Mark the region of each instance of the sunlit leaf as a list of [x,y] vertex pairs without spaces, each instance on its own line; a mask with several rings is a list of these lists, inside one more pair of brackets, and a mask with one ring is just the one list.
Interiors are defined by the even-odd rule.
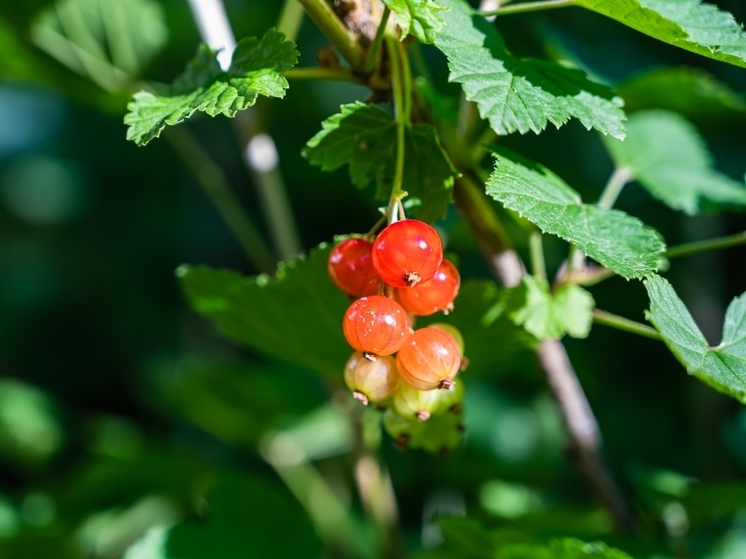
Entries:
[[447,56],[450,72],[449,81],[460,83],[468,100],[475,102],[483,119],[488,119],[494,131],[501,135],[515,132],[526,133],[530,131],[540,133],[550,122],[559,128],[572,118],[578,119],[585,127],[622,139],[624,135],[622,100],[605,87],[589,80],[584,72],[541,60],[516,58],[509,52],[493,24],[474,12],[464,0],[443,0],[443,4],[452,8],[442,16],[447,24],[434,43]]
[[668,281],[659,276],[652,276],[644,281],[650,300],[650,309],[645,315],[661,334],[665,343],[687,370],[689,374],[693,375],[717,390],[746,403],[746,294],[734,299],[729,306],[725,317],[722,341],[718,346],[710,347],[689,312]]
[[700,0],[576,0],[575,5],[582,6],[614,19],[632,28],[665,42],[704,56],[746,68],[746,34],[730,13],[720,10],[713,4],[704,3]]
[[173,83],[166,94],[156,94],[145,91],[137,92],[128,106],[129,111],[124,120],[128,126],[127,137],[141,147],[159,136],[167,125],[175,125],[185,120],[199,110],[213,117],[220,114],[230,117],[254,104],[259,95],[280,98],[284,97],[288,84],[283,74],[297,63],[298,55],[294,42],[285,39],[285,35],[271,28],[261,39],[251,37],[241,40],[236,47],[229,69],[223,73],[216,58],[217,53],[204,44],[200,45],[194,58],[183,73]]
[[665,246],[656,231],[646,226],[638,220],[620,211],[604,209],[583,203],[578,193],[546,168],[503,150],[496,151],[495,168],[486,185],[487,193],[546,232],[560,237],[575,244],[586,254],[611,270],[626,278],[639,278],[658,269],[658,262]]
[[390,8],[396,16],[396,21],[402,31],[402,39],[406,38],[410,33],[423,43],[432,43],[445,24],[440,13],[447,9],[435,0],[383,0],[384,4]]

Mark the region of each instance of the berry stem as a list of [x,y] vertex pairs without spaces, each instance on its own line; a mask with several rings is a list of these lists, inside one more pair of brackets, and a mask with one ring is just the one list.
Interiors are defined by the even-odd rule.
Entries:
[[652,339],[662,341],[662,337],[658,331],[651,327],[605,311],[594,309],[593,314],[594,322]]
[[527,2],[521,3],[506,7],[501,7],[495,10],[488,11],[479,13],[485,17],[506,15],[518,13],[523,13],[571,6],[575,4],[575,0],[541,0],[543,1]]
[[[406,52],[402,48],[398,40],[387,34],[386,41],[391,67],[396,125],[397,137],[395,171],[390,200],[387,213],[390,223],[397,221],[397,203],[407,194],[403,192],[402,187],[405,159],[405,152],[406,130],[409,118],[408,109],[411,105],[411,74],[409,81],[405,75],[410,71]],[[406,99],[408,87],[409,89],[409,103]]]
[[391,11],[387,5],[383,12],[380,23],[373,41],[368,51],[363,67],[363,72],[370,72],[374,70],[377,65],[379,54],[383,40],[389,18]]

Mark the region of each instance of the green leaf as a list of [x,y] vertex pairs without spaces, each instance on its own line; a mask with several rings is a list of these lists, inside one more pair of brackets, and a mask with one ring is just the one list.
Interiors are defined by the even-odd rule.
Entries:
[[60,0],[53,5],[44,9],[35,19],[31,27],[31,38],[36,45],[63,64],[108,90],[123,89],[143,72],[144,68],[166,44],[168,33],[163,6],[153,0]]
[[127,550],[125,559],[210,559],[219,558],[246,559],[260,557],[268,559],[294,557],[319,558],[322,553],[322,544],[305,514],[297,503],[265,480],[258,478],[223,477],[208,491],[207,500],[209,506],[207,520],[200,522],[185,522],[166,531],[159,527],[151,531]]
[[187,299],[194,310],[214,321],[219,329],[228,336],[260,352],[339,380],[345,363],[352,351],[345,341],[342,331],[342,319],[350,301],[332,284],[327,272],[327,261],[332,245],[322,244],[307,256],[283,263],[279,267],[276,280],[264,275],[248,278],[237,272],[226,270],[215,270],[205,266],[194,267],[182,266],[176,272]]
[[521,285],[510,294],[509,308],[514,309],[510,314],[511,318],[539,340],[559,339],[566,334],[576,338],[585,338],[590,331],[593,320],[592,311],[596,303],[588,291],[576,285],[565,285],[552,294],[548,282],[531,276],[524,276]]
[[661,334],[665,343],[687,370],[689,374],[693,375],[717,390],[746,403],[746,294],[734,299],[726,312],[722,341],[718,346],[710,347],[688,311],[668,281],[661,277],[654,275],[644,281],[650,300],[650,309],[645,315]]
[[679,113],[690,119],[707,124],[742,123],[746,118],[746,98],[736,93],[726,84],[717,80],[714,76],[700,68],[688,67],[662,67],[635,77],[621,85],[618,90],[625,101],[626,109],[630,112],[656,108],[668,110]]
[[703,140],[693,126],[678,114],[663,111],[648,111],[633,115],[628,122],[628,137],[622,142],[606,138],[606,144],[617,166],[628,168],[641,185],[655,197],[675,209],[682,210],[690,215],[699,213],[705,207],[746,207],[746,189],[744,185],[713,169],[713,163]]
[[710,58],[746,68],[746,34],[730,13],[718,10],[715,5],[704,3],[699,0],[576,0],[575,5],[584,7],[614,19],[634,29],[670,44]]
[[636,219],[620,211],[603,209],[596,206],[583,204],[579,194],[558,177],[542,166],[526,160],[504,150],[495,151],[496,160],[495,168],[486,185],[488,194],[539,227],[543,231],[560,237],[576,245],[586,254],[611,270],[626,278],[639,278],[658,269],[658,261],[666,247],[657,232]]
[[[319,166],[326,171],[334,170],[348,163],[350,178],[357,187],[363,188],[375,180],[378,199],[387,200],[390,196],[395,170],[397,133],[395,120],[390,113],[376,106],[358,102],[340,107],[342,111],[322,122],[322,130],[309,140],[303,152],[311,164]],[[406,129],[403,187],[411,196],[420,200],[421,204],[413,208],[413,215],[425,221],[434,221],[445,216],[448,204],[452,201],[453,180],[458,174],[440,145],[435,128],[426,124],[417,124]]]
[[469,557],[488,559],[632,559],[628,554],[618,549],[611,548],[602,542],[586,542],[573,538],[554,538],[547,541],[508,528],[487,530],[471,519],[444,518],[439,520],[447,548]]
[[447,25],[434,43],[447,56],[450,72],[449,81],[461,83],[467,99],[476,102],[481,118],[488,119],[495,133],[504,135],[517,131],[523,134],[529,131],[540,133],[550,122],[558,127],[575,117],[586,127],[622,139],[624,135],[622,100],[605,87],[590,81],[582,71],[571,69],[548,61],[515,58],[510,54],[496,28],[483,17],[474,13],[464,0],[442,0],[451,10],[443,15]]
[[504,302],[503,292],[497,288],[494,282],[487,280],[469,280],[463,283],[459,294],[454,303],[455,309],[447,315],[439,314],[418,318],[418,325],[426,326],[435,323],[447,323],[457,328],[465,339],[465,354],[469,361],[469,366],[465,374],[470,378],[483,377],[493,377],[501,371],[505,370],[508,363],[522,353],[528,354],[536,347],[536,340],[515,324],[508,315]]
[[402,31],[401,37],[402,41],[410,33],[416,37],[420,42],[430,44],[434,42],[435,38],[443,29],[444,23],[441,13],[448,9],[434,0],[383,0],[384,4],[390,8],[396,15],[396,21]]
[[199,46],[194,60],[190,62],[182,75],[178,77],[164,96],[142,91],[135,94],[128,107],[124,122],[128,125],[127,138],[142,147],[158,136],[167,125],[175,125],[187,119],[198,110],[212,116],[220,114],[230,117],[254,104],[259,95],[282,98],[289,84],[282,74],[295,65],[298,57],[294,42],[285,39],[285,35],[271,28],[261,39],[251,37],[241,40],[234,51],[230,67],[225,73],[221,70],[216,57],[217,53],[204,44]]

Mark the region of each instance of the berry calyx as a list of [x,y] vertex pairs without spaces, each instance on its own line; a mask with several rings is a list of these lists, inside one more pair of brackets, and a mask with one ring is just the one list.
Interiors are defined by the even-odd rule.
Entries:
[[363,239],[357,238],[351,238],[343,241],[335,246],[331,252],[327,264],[328,272],[332,280],[339,289],[353,297],[359,297],[377,294],[380,279],[373,266],[372,257],[373,244]]
[[441,401],[443,392],[436,390],[431,390],[427,391],[419,390],[405,383],[401,383],[394,395],[392,402],[394,411],[405,419],[411,420],[415,419],[421,422],[428,420],[431,416],[439,411],[442,406]]
[[443,330],[436,328],[421,328],[410,335],[397,354],[396,363],[401,378],[409,385],[420,390],[451,389],[454,383],[453,378],[458,374],[462,361],[462,356],[457,343],[451,335]]
[[397,372],[394,358],[389,356],[383,356],[373,361],[368,360],[359,352],[354,352],[345,365],[344,375],[345,383],[352,392],[353,397],[364,405],[381,402],[391,397],[397,389],[399,382],[399,377]]
[[450,261],[443,259],[434,276],[430,279],[420,283],[410,288],[400,288],[396,290],[396,298],[405,310],[416,315],[426,316],[442,310],[446,313],[454,309],[453,302],[457,295],[460,287],[460,276],[457,269]]
[[372,256],[375,269],[381,279],[390,285],[401,288],[412,287],[433,277],[442,261],[443,256],[441,239],[436,230],[424,222],[412,219],[407,219],[393,223],[383,229],[374,242]]
[[351,304],[346,313],[343,320],[343,332],[348,343],[356,350],[362,353],[365,358],[372,361],[378,356],[386,356],[397,352],[405,342],[410,332],[409,318],[404,310],[397,302],[384,296],[375,295],[361,298]]

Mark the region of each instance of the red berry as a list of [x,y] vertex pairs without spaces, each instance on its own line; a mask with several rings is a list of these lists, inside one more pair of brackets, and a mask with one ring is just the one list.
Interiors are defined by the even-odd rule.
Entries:
[[391,355],[400,349],[408,337],[410,329],[409,319],[406,313],[398,303],[384,296],[374,295],[356,300],[348,309],[343,320],[343,329],[345,337],[350,345],[355,349],[365,354],[367,358],[374,358],[380,356]]
[[458,374],[462,361],[462,356],[457,343],[449,333],[437,328],[421,328],[410,335],[397,354],[396,364],[401,378],[411,386],[420,390],[445,389],[450,389],[454,383],[452,379]]
[[345,382],[355,398],[365,405],[371,402],[381,402],[391,397],[397,389],[399,382],[399,376],[397,372],[394,358],[390,356],[382,356],[373,361],[366,359],[361,352],[355,352],[349,359],[346,365],[344,373]]
[[443,259],[435,274],[431,279],[418,284],[410,288],[400,288],[396,290],[396,297],[398,301],[407,312],[423,316],[431,315],[439,311],[447,312],[453,310],[453,301],[457,296],[460,286],[460,276],[456,268],[450,261]]
[[328,272],[332,280],[339,289],[354,297],[373,295],[377,293],[380,280],[373,266],[372,259],[372,250],[373,244],[363,239],[357,238],[350,238],[336,245],[329,255],[328,264]]
[[436,230],[422,221],[407,219],[392,224],[383,229],[376,239],[373,246],[373,264],[380,278],[387,283],[395,287],[412,287],[418,283],[426,281],[434,276],[443,258],[441,240]]

